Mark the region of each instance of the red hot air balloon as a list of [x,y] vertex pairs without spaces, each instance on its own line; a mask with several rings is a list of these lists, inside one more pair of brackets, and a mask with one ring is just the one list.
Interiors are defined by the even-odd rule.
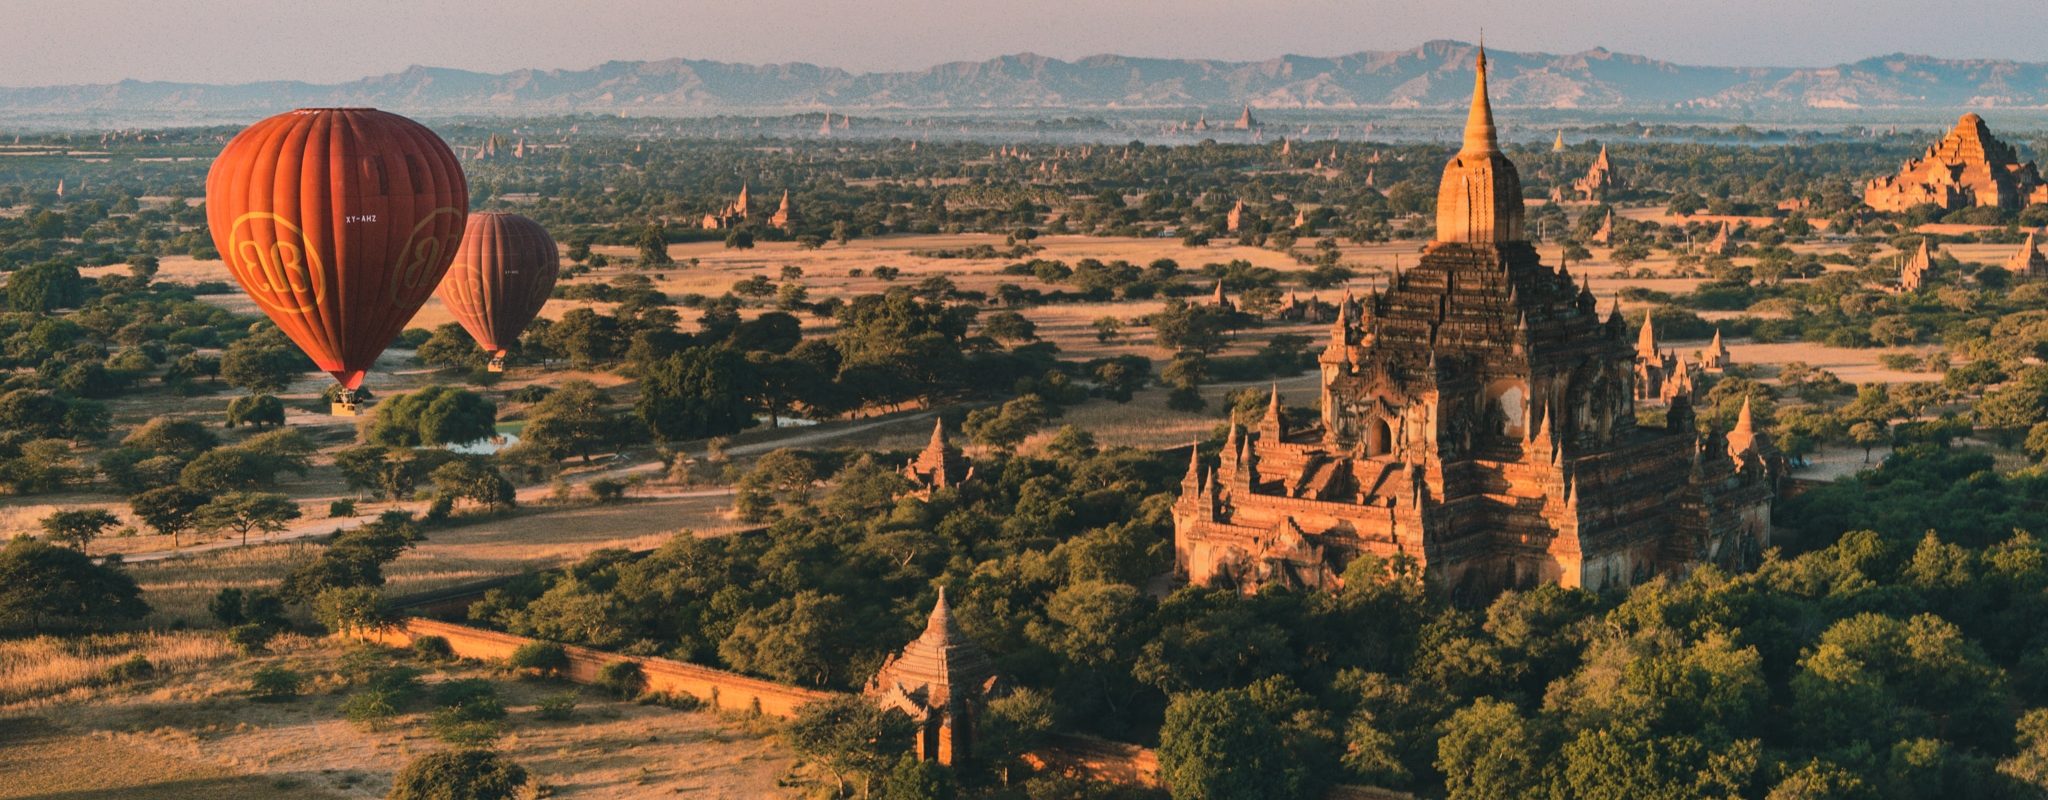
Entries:
[[499,212],[482,212],[471,214],[460,246],[437,294],[463,327],[490,356],[489,370],[502,371],[506,349],[536,316],[550,296],[559,272],[559,256],[555,242],[539,223],[523,216]]
[[232,139],[213,163],[207,182],[207,218],[217,250],[246,293],[320,368],[333,374],[345,391],[336,413],[352,413],[354,393],[368,368],[432,294],[449,265],[466,222],[468,201],[466,180],[454,154],[436,134],[408,118],[372,109],[300,109],[257,122]]

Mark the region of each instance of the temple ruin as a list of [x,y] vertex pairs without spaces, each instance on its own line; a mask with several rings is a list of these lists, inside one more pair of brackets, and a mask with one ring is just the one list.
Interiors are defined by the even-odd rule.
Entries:
[[1001,687],[990,658],[963,633],[952,615],[942,586],[923,633],[899,652],[889,657],[864,689],[864,693],[884,707],[902,711],[915,722],[915,756],[949,766],[971,760],[975,725],[987,701]]
[[1343,586],[1346,569],[1364,555],[1408,560],[1453,599],[1480,600],[1508,588],[1550,583],[1601,590],[1712,562],[1738,568],[1753,564],[1770,542],[1769,514],[1776,484],[1753,436],[1741,447],[1697,435],[1689,398],[1675,398],[1661,427],[1637,424],[1635,358],[1619,308],[1602,319],[1591,291],[1566,271],[1543,265],[1525,235],[1520,177],[1497,143],[1482,50],[1462,148],[1444,169],[1437,207],[1437,234],[1415,266],[1396,275],[1387,291],[1342,302],[1321,358],[1320,419],[1291,419],[1276,389],[1256,430],[1231,426],[1216,467],[1194,454],[1174,509],[1176,573],[1190,582],[1252,592],[1271,585],[1323,590]]
[[1948,210],[1977,206],[2017,208],[2036,203],[2048,203],[2048,189],[2033,162],[2019,162],[2015,149],[1994,137],[1983,119],[1975,113],[1965,113],[1950,132],[1924,152],[1921,157],[1905,162],[1896,174],[1873,179],[1864,186],[1864,203],[1875,210],[1899,212],[1919,205],[1932,204]]

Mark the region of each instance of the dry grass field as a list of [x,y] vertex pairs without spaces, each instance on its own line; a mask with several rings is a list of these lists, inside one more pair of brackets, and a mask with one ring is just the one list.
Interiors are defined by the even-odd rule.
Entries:
[[[224,653],[197,663],[167,662],[150,677],[77,689],[56,697],[0,704],[0,776],[0,798],[378,798],[388,792],[394,772],[417,755],[448,747],[428,735],[425,704],[374,725],[345,721],[340,706],[364,673],[362,664],[403,664],[405,655],[335,640],[286,636],[277,641],[271,655],[248,657]],[[527,769],[546,796],[599,799],[680,796],[731,799],[799,796],[783,786],[795,766],[772,737],[773,726],[760,720],[615,701],[565,684],[517,679],[490,666],[459,663],[419,666],[426,685],[459,678],[484,678],[496,687],[510,715],[498,751]],[[248,696],[248,677],[259,665],[275,663],[307,678],[301,697],[285,702],[257,702]],[[542,698],[573,693],[578,704],[567,720],[545,720],[535,713]]]

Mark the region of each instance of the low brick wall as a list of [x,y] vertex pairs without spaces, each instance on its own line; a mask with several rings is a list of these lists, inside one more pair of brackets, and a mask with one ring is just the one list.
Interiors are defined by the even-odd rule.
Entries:
[[[630,656],[565,645],[570,665],[564,677],[578,683],[593,683],[606,665],[628,661],[640,663],[648,691],[692,695],[713,709],[757,713],[780,718],[792,718],[803,704],[833,696],[831,692],[794,687],[666,658]],[[409,618],[397,624],[356,634],[357,638],[397,647],[409,646],[418,636],[434,635],[446,638],[454,654],[464,658],[503,661],[520,647],[538,640],[527,637],[423,618]]]
[[[836,696],[833,692],[795,687],[666,658],[628,656],[565,644],[570,666],[563,677],[578,683],[592,683],[607,664],[628,661],[640,663],[648,691],[691,695],[713,708],[791,719],[804,704]],[[1160,789],[1157,752],[1137,745],[1075,735],[1055,735],[1045,746],[1022,757],[1032,768],[1103,782]],[[354,637],[394,647],[408,647],[418,636],[441,636],[459,658],[505,661],[519,648],[538,639],[436,620],[414,617],[386,627],[357,632]],[[1341,786],[1329,793],[1328,800],[1413,800],[1411,795],[1372,788]]]

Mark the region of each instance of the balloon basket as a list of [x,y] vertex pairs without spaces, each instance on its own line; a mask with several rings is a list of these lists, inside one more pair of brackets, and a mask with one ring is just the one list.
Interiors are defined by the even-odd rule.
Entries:
[[487,362],[486,371],[492,373],[503,373],[505,370],[505,362],[503,358],[497,357],[493,357]]
[[351,401],[339,401],[331,403],[330,412],[332,416],[341,417],[355,417],[359,415],[359,404]]

